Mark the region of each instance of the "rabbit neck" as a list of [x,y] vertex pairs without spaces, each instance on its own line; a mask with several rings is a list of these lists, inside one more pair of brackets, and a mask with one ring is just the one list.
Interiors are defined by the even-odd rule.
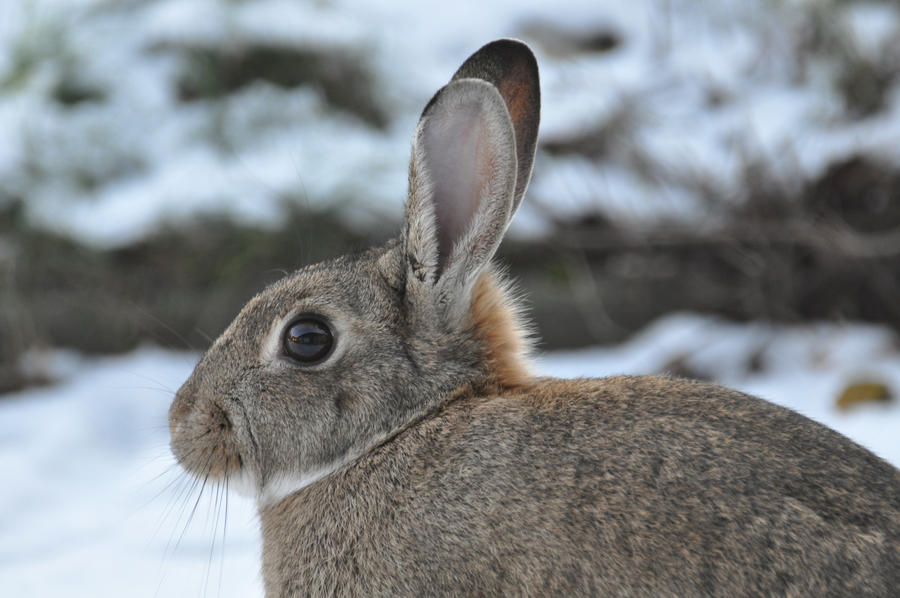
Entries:
[[529,357],[533,346],[530,331],[524,321],[521,307],[510,284],[499,276],[493,269],[487,269],[478,279],[473,289],[470,313],[473,334],[483,345],[486,356],[486,383],[503,387],[518,387],[527,385],[534,380]]

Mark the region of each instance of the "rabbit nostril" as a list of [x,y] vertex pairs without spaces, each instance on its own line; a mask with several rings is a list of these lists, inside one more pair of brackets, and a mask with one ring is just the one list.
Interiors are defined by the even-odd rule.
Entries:
[[224,431],[233,428],[233,424],[230,416],[226,410],[217,403],[213,403],[207,417],[208,426],[211,430]]
[[219,423],[219,430],[231,429],[234,427],[228,412],[221,408],[220,413],[221,419]]

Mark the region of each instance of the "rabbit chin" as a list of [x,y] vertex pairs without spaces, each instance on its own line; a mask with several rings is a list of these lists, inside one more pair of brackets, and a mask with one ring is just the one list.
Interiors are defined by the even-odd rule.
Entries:
[[227,478],[227,488],[232,489],[238,494],[250,498],[255,498],[258,493],[258,486],[257,477],[254,472],[245,466],[236,472],[234,471],[229,472]]

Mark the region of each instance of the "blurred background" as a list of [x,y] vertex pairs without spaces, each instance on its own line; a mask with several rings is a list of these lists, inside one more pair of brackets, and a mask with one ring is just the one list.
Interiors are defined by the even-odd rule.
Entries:
[[[721,381],[806,412],[900,464],[900,410],[894,397],[900,382],[900,5],[888,0],[515,0],[430,3],[339,0],[17,0],[0,5],[0,467],[17,482],[0,496],[0,584],[24,595],[178,595],[258,595],[258,545],[251,503],[233,503],[226,542],[221,489],[201,495],[173,469],[166,448],[165,408],[199,354],[260,288],[302,265],[382,242],[399,231],[412,133],[422,107],[468,55],[496,37],[517,37],[531,44],[540,63],[543,99],[542,127],[532,185],[498,256],[525,293],[540,340],[540,370],[557,376],[660,372]],[[94,575],[97,561],[120,563],[114,576]],[[186,523],[205,517],[213,526],[197,531]]]

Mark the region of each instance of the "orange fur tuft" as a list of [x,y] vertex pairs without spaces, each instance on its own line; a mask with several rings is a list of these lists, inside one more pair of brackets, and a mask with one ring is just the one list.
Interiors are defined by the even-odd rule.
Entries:
[[474,286],[470,313],[476,333],[485,343],[487,350],[489,376],[495,382],[504,387],[524,386],[533,382],[529,359],[531,347],[528,332],[521,320],[520,310],[511,297],[508,285],[501,281],[493,271],[488,270],[481,274]]

